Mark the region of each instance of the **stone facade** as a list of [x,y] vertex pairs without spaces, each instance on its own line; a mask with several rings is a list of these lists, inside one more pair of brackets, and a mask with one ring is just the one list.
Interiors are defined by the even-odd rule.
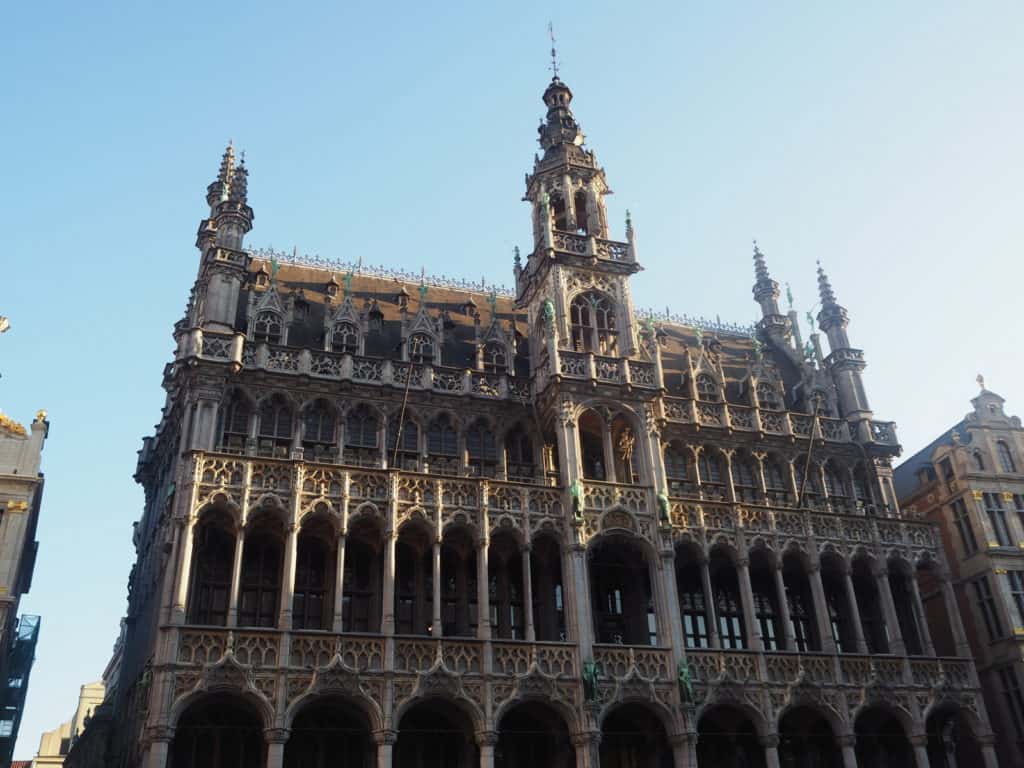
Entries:
[[[200,269],[164,380],[167,399],[160,424],[140,453],[137,478],[145,490],[107,765],[130,766],[317,766],[322,759],[359,766],[614,766],[945,765],[943,727],[965,721],[958,756],[995,768],[992,737],[935,524],[900,512],[892,485],[891,460],[899,451],[892,423],[873,419],[861,379],[865,356],[846,339],[847,316],[822,271],[819,325],[830,343],[827,357],[817,332],[804,344],[793,312],[783,314],[763,254],[754,248],[755,296],[764,317],[756,329],[683,322],[636,311],[628,284],[639,267],[636,232],[627,219],[625,239],[612,239],[604,202],[609,185],[570,108],[572,93],[556,76],[543,95],[548,115],[538,131],[542,151],[526,181],[534,243],[525,261],[515,254],[515,291],[244,249],[252,221],[246,170],[229,147],[207,197],[211,215],[199,227]],[[940,631],[927,623],[918,580],[936,583],[949,614]]]
[[896,469],[896,485],[903,506],[939,525],[991,720],[996,731],[1000,763],[1005,768],[1024,767],[1024,660],[1024,467],[1024,434],[1019,417],[1006,415],[1003,398],[984,387],[984,380],[978,377],[983,390],[971,401],[972,409],[964,419]]
[[45,411],[39,411],[28,428],[0,412],[0,682],[0,760],[0,766],[11,760],[22,712],[39,629],[39,616],[17,616],[21,596],[29,591],[38,545],[35,538],[43,491],[43,476],[40,470],[42,452],[49,428]]

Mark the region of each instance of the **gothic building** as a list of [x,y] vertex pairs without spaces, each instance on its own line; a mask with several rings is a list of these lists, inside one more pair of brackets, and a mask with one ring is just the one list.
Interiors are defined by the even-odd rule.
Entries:
[[1024,768],[1024,660],[1020,649],[1024,634],[1024,434],[1019,417],[1007,415],[1002,397],[984,387],[984,379],[979,376],[980,392],[971,401],[972,409],[963,419],[897,468],[893,477],[902,506],[938,523],[979,674],[982,690],[996,734],[999,763],[1004,768]]
[[[556,76],[545,91],[540,153],[525,181],[533,234],[531,253],[514,264],[515,291],[247,250],[242,239],[253,225],[245,168],[229,148],[206,198],[211,212],[198,228],[200,266],[185,317],[175,326],[176,354],[163,373],[167,399],[156,433],[144,441],[137,472],[147,503],[134,537],[138,550],[106,764],[149,768],[294,766],[644,768],[731,766],[996,766],[991,733],[935,525],[899,511],[890,464],[899,449],[891,423],[874,419],[862,383],[864,356],[847,338],[847,314],[819,270],[826,352],[815,332],[804,346],[794,313],[779,310],[779,288],[755,247],[753,293],[764,319],[751,331],[647,316],[634,310],[629,278],[640,268],[632,224],[615,240],[605,210],[608,183],[571,110],[572,91]],[[930,624],[922,596],[935,594],[945,610]]]

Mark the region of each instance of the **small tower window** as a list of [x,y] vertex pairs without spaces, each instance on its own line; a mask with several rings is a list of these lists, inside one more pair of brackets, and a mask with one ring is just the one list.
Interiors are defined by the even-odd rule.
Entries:
[[358,354],[359,335],[358,330],[354,324],[349,322],[342,322],[334,325],[331,338],[331,347],[334,352],[353,355]]
[[1010,449],[1004,441],[999,441],[996,443],[997,453],[1002,471],[1006,473],[1016,473],[1016,468],[1014,459]]
[[570,319],[573,348],[577,351],[594,352],[601,355],[615,355],[617,348],[618,329],[613,302],[608,297],[595,291],[590,291],[576,296],[570,306]]
[[775,387],[768,382],[761,382],[757,384],[756,391],[758,406],[763,409],[776,410],[780,410],[782,406]]
[[566,231],[568,228],[566,204],[561,195],[554,194],[550,196],[550,206],[554,219],[554,228],[558,230]]
[[305,321],[309,315],[309,304],[305,301],[300,299],[295,301],[293,309],[293,316],[296,321]]
[[711,402],[717,402],[719,399],[719,389],[716,381],[710,376],[706,374],[699,374],[696,379],[696,386],[698,399]]
[[273,344],[280,343],[282,336],[282,328],[283,326],[281,317],[277,312],[269,311],[265,311],[258,314],[254,327],[254,340],[257,342],[263,342]]
[[409,339],[409,360],[416,363],[432,363],[434,356],[434,345],[433,340],[429,335],[422,333],[415,333]]
[[587,202],[587,195],[585,190],[581,189],[575,193],[574,198],[575,214],[577,231],[584,233],[589,233],[588,209]]
[[493,373],[503,373],[507,371],[507,354],[503,345],[495,342],[490,342],[485,345],[483,353],[483,370]]

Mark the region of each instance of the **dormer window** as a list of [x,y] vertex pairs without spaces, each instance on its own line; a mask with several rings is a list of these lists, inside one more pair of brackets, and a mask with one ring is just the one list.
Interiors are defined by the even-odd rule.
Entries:
[[570,306],[570,319],[573,349],[580,352],[594,352],[601,355],[612,355],[616,354],[618,331],[614,305],[608,297],[595,291],[590,291],[576,296]]
[[344,322],[336,324],[333,328],[331,339],[331,350],[338,353],[353,355],[358,354],[359,336],[358,330],[354,324],[349,322]]
[[255,284],[259,287],[267,287],[269,284],[269,275],[262,269],[255,275]]
[[757,404],[760,408],[771,410],[781,410],[782,406],[775,387],[771,384],[767,382],[759,382],[756,387]]
[[309,305],[306,301],[298,300],[294,303],[293,312],[294,319],[298,321],[303,321],[309,316]]
[[325,291],[328,296],[333,298],[337,296],[339,285],[332,279],[326,286]]
[[369,331],[373,333],[381,333],[383,330],[383,326],[384,316],[377,303],[373,301],[368,314],[368,321]]
[[486,343],[483,353],[483,367],[485,371],[493,373],[503,373],[507,371],[507,354],[504,346],[495,342]]
[[699,374],[696,379],[696,384],[697,396],[699,400],[711,402],[717,402],[719,399],[719,389],[716,381],[710,376],[706,374]]
[[263,342],[273,344],[280,343],[282,336],[282,321],[281,317],[278,313],[270,311],[264,311],[259,314],[254,325],[254,340],[257,342]]
[[432,363],[434,356],[434,344],[433,340],[429,335],[422,333],[415,333],[409,339],[409,360],[416,363]]

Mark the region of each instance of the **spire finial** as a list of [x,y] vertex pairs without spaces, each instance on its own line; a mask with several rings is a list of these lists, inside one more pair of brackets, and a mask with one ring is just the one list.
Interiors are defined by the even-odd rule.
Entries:
[[552,61],[551,68],[553,75],[553,79],[558,79],[558,71],[559,67],[558,62],[556,44],[556,40],[553,29],[553,23],[549,21],[548,27],[549,35],[551,42],[551,49],[550,53]]
[[821,265],[820,260],[817,260],[817,272],[820,298],[823,308],[827,306],[836,304],[836,298],[828,278]]
[[770,278],[765,259],[763,254],[760,250],[756,238],[753,241],[753,257],[755,268],[755,274],[756,278],[759,282],[763,280],[769,280]]
[[976,381],[982,391],[985,389],[985,377],[980,373],[976,376]]
[[790,284],[787,281],[786,286],[786,294],[789,311],[793,309],[794,299]]

